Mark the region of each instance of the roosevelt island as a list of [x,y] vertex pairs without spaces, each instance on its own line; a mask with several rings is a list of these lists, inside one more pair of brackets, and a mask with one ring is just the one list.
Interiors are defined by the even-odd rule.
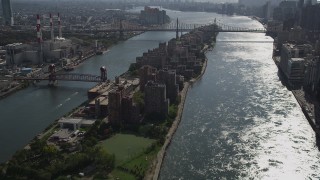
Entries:
[[48,81],[50,86],[55,87],[60,80],[73,81],[101,82],[87,91],[88,100],[77,108],[58,120],[35,138],[23,149],[16,152],[13,156],[2,168],[4,178],[27,178],[48,179],[62,178],[68,176],[87,176],[97,178],[106,178],[110,176],[133,177],[140,179],[145,176],[149,178],[158,176],[165,150],[169,144],[172,136],[179,123],[186,94],[190,84],[203,74],[206,66],[205,52],[213,47],[216,35],[221,27],[215,24],[198,27],[188,33],[181,35],[177,18],[176,37],[167,43],[160,43],[158,47],[145,52],[142,57],[136,57],[136,62],[131,64],[128,71],[118,76],[113,80],[108,79],[107,67],[100,67],[100,76],[85,75],[61,72],[61,68],[53,64],[47,66],[48,71],[42,75],[22,76],[13,78],[19,81]]

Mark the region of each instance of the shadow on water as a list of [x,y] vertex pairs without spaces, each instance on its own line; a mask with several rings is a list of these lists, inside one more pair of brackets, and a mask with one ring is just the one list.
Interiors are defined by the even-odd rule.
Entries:
[[278,68],[278,70],[277,74],[279,78],[279,80],[280,80],[282,85],[286,87],[289,91],[293,90],[290,86],[287,80],[287,78],[286,78],[284,73]]
[[318,134],[316,134],[316,144],[318,148],[319,152],[320,150],[320,135]]
[[280,79],[282,85],[286,87],[289,91],[296,90],[302,89],[301,88],[301,86],[293,86],[288,83],[288,79],[283,72],[284,71],[281,71],[278,67],[278,71],[277,74],[279,78],[279,81]]
[[309,103],[313,105],[312,107],[314,111],[314,122],[315,120],[313,127],[312,127],[315,132],[316,140],[316,144],[318,148],[319,152],[320,150],[320,122],[320,114],[319,95],[315,95],[312,91],[310,87],[305,87],[304,90],[304,99]]
[[[320,126],[319,127],[320,118],[320,108],[318,103],[316,103],[314,107],[315,115],[315,123],[316,127],[315,128],[319,130],[318,126],[319,128]],[[315,133],[316,135],[316,144],[318,148],[319,152],[320,150],[320,135],[319,133]]]
[[[305,92],[304,95],[304,99],[309,103],[315,105],[313,106],[314,110],[314,114],[315,124],[313,125],[311,125],[314,131],[316,131],[315,135],[316,137],[316,145],[317,145],[319,152],[320,150],[320,133],[317,133],[317,131],[320,132],[319,128],[320,126],[320,107],[318,101],[319,103],[319,98],[310,95],[309,93]],[[288,80],[283,72],[279,69],[278,70],[277,74],[282,85],[286,87],[289,91],[296,90],[300,89],[300,87],[292,87],[288,82]],[[308,116],[307,115],[305,111],[304,113],[306,116]]]

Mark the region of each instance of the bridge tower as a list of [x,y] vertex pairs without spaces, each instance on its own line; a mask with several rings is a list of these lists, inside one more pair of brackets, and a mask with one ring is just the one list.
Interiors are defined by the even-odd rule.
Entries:
[[102,66],[100,69],[100,73],[101,81],[103,82],[107,80],[107,70],[105,66]]
[[[52,15],[50,12],[50,29],[51,41],[54,42],[54,31],[53,22]],[[49,50],[52,50],[52,46],[51,49]]]
[[59,38],[62,38],[62,29],[61,22],[60,13],[58,13],[58,19],[59,33]]
[[176,41],[179,40],[179,21],[177,17],[176,26]]
[[50,64],[52,65],[49,65],[48,69],[50,74],[49,75],[49,85],[53,85],[56,81],[56,77],[55,72],[56,74],[56,68],[54,64]]
[[119,38],[122,40],[124,35],[123,32],[123,23],[122,25],[123,21],[121,18],[120,22],[120,26],[119,30],[120,36]]

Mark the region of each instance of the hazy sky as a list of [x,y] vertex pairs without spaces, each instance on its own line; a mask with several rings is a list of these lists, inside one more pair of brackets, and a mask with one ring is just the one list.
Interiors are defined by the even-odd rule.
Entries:
[[[193,0],[196,2],[207,2],[220,3],[224,2],[229,3],[235,3],[239,1],[237,0]],[[135,1],[140,1],[138,0],[98,0],[99,1],[128,1],[126,2]],[[45,0],[10,0],[13,1],[47,1]],[[284,0],[270,0],[273,1],[286,1]],[[78,0],[68,0],[70,1],[76,1]],[[53,0],[55,1],[59,1],[60,0]],[[149,1],[150,0],[143,0],[145,1]],[[46,0],[49,1],[53,1],[51,0]],[[255,0],[258,1],[262,1],[260,0]],[[173,1],[175,0],[171,0],[169,1]],[[85,1],[83,0],[82,0],[80,1]],[[89,3],[90,0],[88,0]],[[182,0],[183,3],[184,0]],[[188,1],[193,1],[191,0],[190,0]],[[320,2],[320,0],[317,1]],[[62,0],[61,1],[65,1],[63,0]],[[67,1],[69,1],[67,0],[65,0]],[[95,1],[97,1],[95,0],[93,0]],[[144,1],[142,0],[140,0],[142,1]],[[304,0],[306,1],[308,0]]]
[[[214,2],[218,3],[223,2],[238,2],[238,0],[194,0],[196,2]],[[28,0],[10,0],[13,1],[30,1]],[[117,1],[115,0],[98,0],[101,1]],[[46,0],[30,0],[33,1],[46,1]],[[129,2],[130,1],[140,1],[138,0],[125,0]],[[117,0],[120,1],[126,1],[124,0]],[[148,0],[143,0],[146,1],[150,1]],[[52,0],[48,0],[47,1],[51,1]],[[76,1],[78,0],[74,0],[72,1]],[[88,0],[89,3],[90,0]],[[65,0],[60,0],[63,1]],[[174,0],[169,0],[172,1]],[[188,0],[191,1],[192,1],[192,0]],[[54,0],[56,1],[58,0]],[[68,0],[70,1],[72,0]],[[85,0],[81,0],[83,1]],[[183,1],[185,0],[181,0]]]
[[238,0],[193,0],[196,2],[213,2],[217,3],[224,2],[230,2],[228,3],[234,2],[238,2]]
[[194,0],[197,2],[218,2],[216,3],[223,2],[238,2],[238,0]]

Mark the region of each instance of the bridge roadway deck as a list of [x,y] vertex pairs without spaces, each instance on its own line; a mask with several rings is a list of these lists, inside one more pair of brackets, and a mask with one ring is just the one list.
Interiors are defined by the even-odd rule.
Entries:
[[[126,32],[143,31],[163,31],[172,32],[176,32],[176,29],[146,29],[142,28],[140,29],[121,29],[123,30],[118,29],[114,29],[96,30],[90,30],[72,31],[72,32],[83,33],[91,33],[108,32],[120,32],[118,31]],[[230,29],[232,30],[211,30],[211,32],[242,32],[259,33],[265,33],[268,31],[260,29],[254,30],[234,30]],[[189,32],[195,29],[179,29],[180,32]],[[69,31],[70,32],[71,34],[71,31]],[[68,34],[68,31],[67,32]]]
[[43,80],[52,81],[58,80],[63,81],[73,81],[90,82],[101,82],[105,80],[102,80],[100,76],[87,74],[77,74],[71,73],[69,74],[56,74],[50,75],[47,77],[15,77],[12,79],[17,80],[22,80],[39,81]]

